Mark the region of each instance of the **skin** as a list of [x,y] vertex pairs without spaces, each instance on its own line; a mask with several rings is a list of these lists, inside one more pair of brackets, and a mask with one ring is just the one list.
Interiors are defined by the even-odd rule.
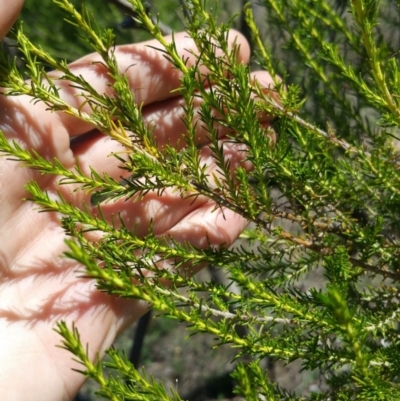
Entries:
[[[88,196],[67,186],[57,187],[59,177],[43,176],[3,157],[0,161],[0,311],[0,386],[2,398],[11,401],[24,399],[29,393],[29,400],[71,400],[82,385],[84,377],[71,369],[79,367],[67,351],[56,347],[62,340],[53,329],[57,320],[65,320],[70,328],[73,321],[80,333],[83,344],[87,344],[91,358],[111,346],[117,334],[147,311],[147,305],[139,300],[122,300],[96,291],[92,280],[79,278],[77,272],[82,266],[61,256],[66,249],[64,232],[59,225],[59,216],[53,213],[39,213],[34,205],[23,200],[27,195],[24,186],[29,180],[36,180],[42,188],[55,198],[57,189],[61,189],[64,197],[79,208],[88,203]],[[117,160],[107,155],[122,150],[120,145],[73,117],[47,111],[42,103],[32,103],[29,97],[0,97],[0,128],[9,139],[16,140],[23,148],[33,149],[46,158],[56,158],[71,170],[78,161],[84,171],[89,172],[89,166],[118,179],[122,174]],[[207,247],[207,237],[212,246],[230,245],[246,226],[247,221],[229,210],[213,211],[215,205],[206,199],[184,200],[176,193],[169,191],[160,196],[151,192],[140,202],[122,200],[103,205],[103,213],[109,218],[116,212],[120,212],[129,228],[137,225],[137,234],[145,236],[152,218],[156,234],[171,237],[180,242],[188,241],[197,247]],[[180,74],[172,68],[160,52],[146,45],[159,46],[155,41],[122,46],[115,50],[121,70],[125,70],[137,101],[144,104],[143,114],[146,122],[155,126],[155,133],[161,146],[169,141],[177,146],[184,127],[182,121],[181,98],[171,96],[171,90],[179,85]],[[71,64],[71,69],[77,74],[81,74],[100,92],[111,92],[106,72],[92,62],[98,60],[98,55],[89,55]],[[0,35],[4,36],[15,20],[22,6],[22,1],[0,0]],[[207,162],[209,173],[216,169],[207,144],[207,133],[198,125],[198,141],[202,146],[202,164]],[[193,63],[193,56],[188,52],[197,50],[191,39],[182,33],[175,36],[179,53]],[[250,170],[248,163],[243,163],[244,149],[237,145],[225,144],[226,155],[231,158],[232,169],[240,163]],[[65,81],[59,83],[62,97],[78,108],[83,101]],[[235,39],[240,45],[239,59],[245,63],[249,61],[249,46],[240,34],[233,31],[230,36],[231,44]],[[253,77],[266,87],[272,83],[268,73],[258,71]]]

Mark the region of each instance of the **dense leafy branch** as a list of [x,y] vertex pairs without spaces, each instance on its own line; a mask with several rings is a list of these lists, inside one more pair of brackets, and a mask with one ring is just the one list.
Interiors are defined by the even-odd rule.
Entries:
[[[62,214],[62,226],[69,236],[67,256],[82,264],[82,276],[95,279],[99,290],[117,296],[142,299],[160,312],[187,324],[193,332],[211,333],[219,344],[230,344],[237,349],[237,357],[248,356],[251,362],[237,364],[233,376],[237,382],[236,392],[247,400],[272,399],[292,400],[303,399],[271,383],[259,362],[264,356],[289,363],[299,358],[305,371],[317,370],[324,383],[309,399],[400,399],[398,372],[400,366],[399,315],[399,250],[400,196],[399,159],[395,141],[399,124],[399,70],[397,57],[387,58],[386,48],[376,32],[383,6],[378,1],[354,0],[348,7],[351,12],[344,20],[335,1],[264,1],[274,29],[284,30],[297,72],[278,62],[273,50],[265,46],[249,5],[244,9],[259,63],[270,71],[275,88],[264,88],[252,79],[250,68],[237,61],[238,46],[228,47],[229,23],[217,24],[215,16],[199,0],[186,0],[187,30],[199,49],[191,66],[178,53],[174,41],[168,42],[141,0],[130,0],[136,21],[162,45],[162,53],[181,74],[179,93],[182,97],[184,131],[180,147],[158,146],[151,126],[146,125],[126,75],[118,68],[112,31],[99,29],[84,8],[80,12],[67,0],[58,0],[54,3],[66,11],[70,22],[101,57],[101,64],[112,79],[113,96],[99,94],[82,76],[74,75],[65,61],[59,61],[28,40],[20,26],[15,33],[30,81],[26,82],[15,64],[3,57],[1,61],[0,80],[7,96],[28,95],[35,101],[44,102],[50,110],[74,115],[120,143],[127,152],[110,156],[118,159],[125,177],[119,181],[98,170],[85,174],[78,165],[69,170],[59,160],[48,160],[0,135],[0,150],[6,156],[22,162],[28,168],[58,177],[58,184],[77,184],[74,190],[91,194],[93,204],[75,207],[59,193],[54,199],[33,181],[26,186],[31,200],[43,211]],[[202,249],[153,234],[152,226],[144,237],[127,228],[122,216],[115,216],[111,223],[102,215],[101,203],[120,199],[137,200],[152,191],[160,195],[169,188],[184,199],[203,197],[215,202],[216,210],[230,209],[254,224],[240,236],[243,243],[228,249]],[[75,328],[59,322],[57,330],[65,340],[63,344],[83,366],[82,373],[100,383],[99,394],[108,399],[180,400],[179,396],[133,368],[123,355],[111,348],[107,365],[116,375],[105,376],[101,360],[91,362]],[[240,290],[234,293],[228,285],[199,281],[185,273],[193,266],[209,264],[222,268]],[[254,166],[250,174],[242,167],[233,169],[220,140],[221,129],[228,133],[229,142],[246,147],[245,159]],[[61,99],[50,68],[58,71],[58,77],[77,89],[91,113],[76,109]],[[198,123],[206,129],[217,174],[208,174],[207,165],[201,163],[201,147],[195,142]],[[238,326],[246,326],[247,334],[241,337],[234,329]],[[365,118],[366,107],[374,111],[374,118]],[[86,234],[91,230],[99,234],[96,241]],[[268,128],[259,119],[268,114]]]

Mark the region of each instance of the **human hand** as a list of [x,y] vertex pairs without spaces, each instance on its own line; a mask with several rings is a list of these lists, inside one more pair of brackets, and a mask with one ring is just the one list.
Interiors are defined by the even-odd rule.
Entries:
[[[147,307],[142,301],[119,299],[97,291],[93,281],[78,276],[77,272],[81,267],[76,262],[60,257],[66,249],[64,232],[61,228],[58,216],[53,213],[39,213],[31,203],[22,200],[28,196],[24,187],[28,181],[36,181],[42,189],[56,198],[59,189],[67,201],[79,207],[91,203],[83,191],[72,192],[67,186],[57,186],[59,178],[40,174],[36,171],[21,167],[17,162],[0,158],[0,358],[0,386],[2,398],[9,401],[25,399],[29,394],[29,400],[71,400],[84,381],[84,376],[73,371],[77,366],[67,351],[56,347],[62,339],[54,331],[55,323],[61,319],[77,327],[83,344],[89,344],[89,354],[92,359],[111,345],[118,332],[146,312]],[[48,159],[56,158],[65,166],[72,169],[78,162],[83,171],[89,173],[91,167],[116,179],[121,178],[120,161],[107,155],[123,151],[121,145],[98,132],[93,132],[92,127],[74,117],[59,113],[50,113],[42,103],[32,103],[30,97],[0,97],[0,128],[9,140],[14,140],[26,149],[34,149],[42,156]],[[161,196],[150,192],[139,202],[126,202],[122,200],[102,205],[103,214],[109,218],[118,211],[129,228],[136,226],[136,234],[146,236],[152,219],[154,234],[169,236],[179,242],[189,242],[197,247],[229,245],[234,241],[247,224],[245,219],[227,209],[215,210],[215,204],[203,198],[185,200],[177,193],[168,190]],[[179,86],[180,73],[172,68],[162,53],[148,46],[160,47],[156,40],[145,43],[117,47],[115,52],[120,70],[126,72],[137,103],[144,103],[143,116],[147,123],[153,123],[160,146],[168,142],[176,145],[185,129],[181,118],[183,114],[180,97],[172,97],[171,91]],[[81,75],[100,93],[112,91],[104,68],[93,62],[100,60],[98,55],[89,55],[71,64],[70,69],[76,74]],[[5,33],[18,13],[21,2],[0,1],[0,33]],[[195,51],[195,44],[185,33],[174,35],[178,52],[192,64],[195,60],[190,51]],[[82,97],[64,81],[59,81],[61,97],[77,109],[84,103]],[[248,63],[250,49],[244,38],[236,32],[231,32],[229,40],[240,45],[239,59]],[[225,144],[233,167],[243,161],[243,148],[231,144]],[[254,76],[263,85],[269,85],[271,81],[268,74],[261,72]],[[215,167],[204,145],[203,163],[208,163],[210,173]],[[203,144],[208,135],[199,124],[199,142]],[[90,114],[90,109],[84,105],[82,109]],[[7,3],[7,13],[1,14]]]

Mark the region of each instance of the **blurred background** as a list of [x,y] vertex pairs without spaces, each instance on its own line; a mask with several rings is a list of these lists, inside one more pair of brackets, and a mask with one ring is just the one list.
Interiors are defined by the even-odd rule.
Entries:
[[[56,6],[52,0],[26,0],[20,19],[24,21],[24,29],[33,42],[39,43],[55,57],[59,57],[63,59],[72,60],[87,53],[90,49],[84,38],[78,37],[74,28],[64,20],[66,16],[65,12]],[[128,16],[131,12],[129,4],[126,0],[84,0],[70,2],[79,9],[82,3],[95,18],[97,25],[102,28],[113,28],[117,37],[116,44],[142,41],[150,38],[149,34],[140,29],[131,29],[134,25]],[[154,18],[158,16],[163,26],[168,30],[180,31],[184,29],[184,14],[180,0],[158,0],[153,2],[147,1],[148,8]],[[207,2],[208,6],[217,12],[220,20],[226,21],[234,15],[239,14],[245,2],[241,0],[212,0]],[[237,17],[233,25],[238,29],[242,31],[240,17]]]

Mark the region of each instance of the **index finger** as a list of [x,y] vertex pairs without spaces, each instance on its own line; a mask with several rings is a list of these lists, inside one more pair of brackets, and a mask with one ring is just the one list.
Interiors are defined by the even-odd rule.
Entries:
[[[166,57],[161,44],[156,39],[137,44],[117,46],[114,53],[118,64],[119,71],[127,76],[130,87],[134,94],[136,104],[147,105],[175,96],[172,91],[179,87],[182,73],[174,67]],[[112,80],[98,53],[92,53],[70,64],[70,70],[76,75],[81,75],[98,93],[113,96]],[[166,40],[170,43],[174,40],[177,52],[181,58],[185,60],[187,66],[192,66],[199,61],[196,55],[198,51],[194,41],[187,33],[182,32],[171,36],[167,36]],[[71,87],[69,82],[61,80],[55,83],[60,89],[59,93],[62,99],[73,107],[90,114],[91,110],[89,105],[80,106],[85,103],[85,99],[81,96],[81,90]],[[250,48],[244,36],[237,31],[231,30],[228,36],[228,42],[231,49],[237,45],[237,57],[240,62],[247,63],[250,57]],[[92,127],[72,116],[62,114],[61,119],[72,137],[88,132]],[[223,56],[221,49],[216,49],[216,56]],[[207,75],[207,70],[204,66],[200,66],[201,72]],[[54,77],[61,76],[61,73],[55,72],[50,75]]]
[[0,0],[0,42],[10,29],[17,18],[23,6],[24,0]]

